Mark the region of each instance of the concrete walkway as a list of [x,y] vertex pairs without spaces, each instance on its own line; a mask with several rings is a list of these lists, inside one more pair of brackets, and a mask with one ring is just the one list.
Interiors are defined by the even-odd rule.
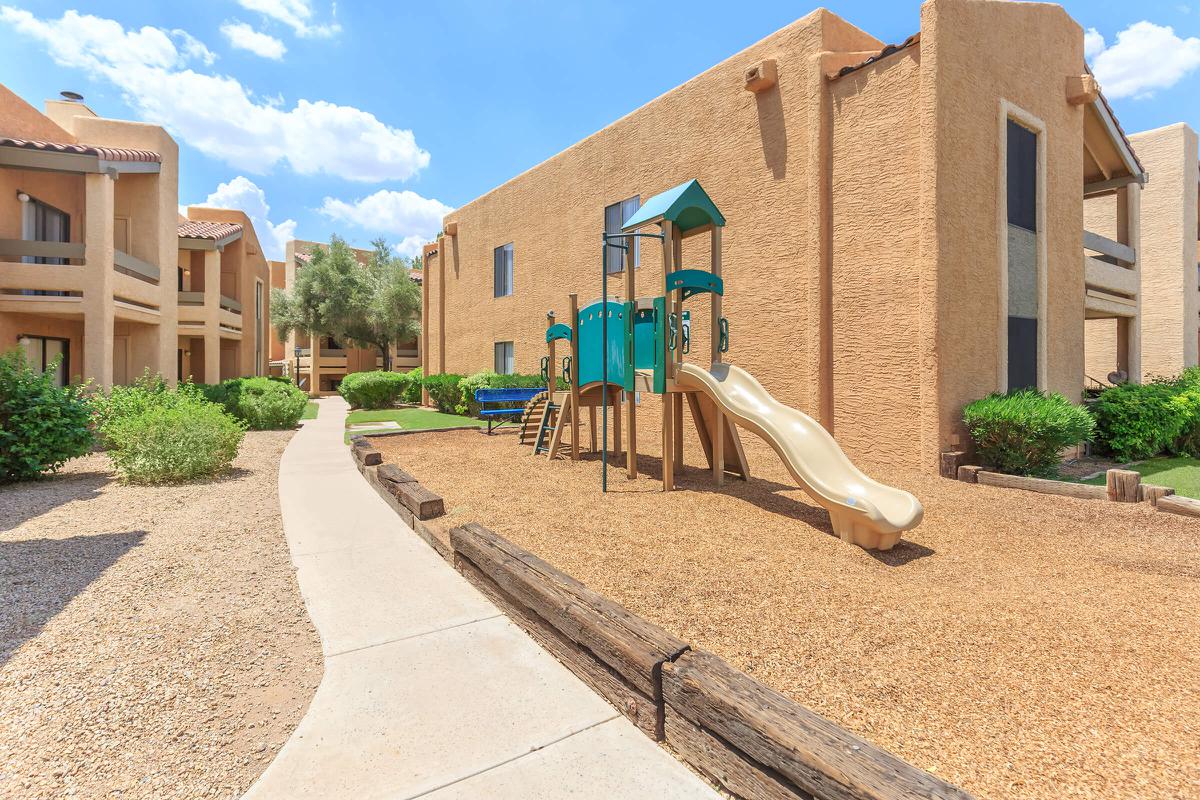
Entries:
[[306,606],[322,640],[326,671],[305,718],[245,798],[483,798],[717,798],[716,794],[689,770],[649,740],[528,637],[400,521],[357,472],[343,440],[347,406],[340,397],[321,399],[318,419],[307,422],[286,448],[279,471],[283,524]]

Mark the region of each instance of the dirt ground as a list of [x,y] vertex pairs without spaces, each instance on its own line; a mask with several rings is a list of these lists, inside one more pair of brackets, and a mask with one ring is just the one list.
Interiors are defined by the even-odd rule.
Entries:
[[[680,492],[661,494],[658,459],[641,455],[639,465],[650,474],[630,483],[619,469],[610,471],[609,496],[601,496],[599,462],[536,459],[511,436],[487,436],[467,431],[374,439],[384,456],[445,497],[450,518],[481,522],[624,605],[899,756],[986,798],[1200,798],[1200,528],[1195,520],[1155,512],[1147,506],[1085,501],[968,484],[862,464],[870,475],[913,492],[926,506],[925,522],[891,552],[870,554],[832,536],[827,515],[796,488],[773,452],[753,436],[743,436],[753,479],[715,492],[696,446],[687,451]],[[652,430],[638,438],[653,443]]]
[[38,483],[0,488],[0,798],[94,797],[155,798],[237,797],[255,780],[300,720],[323,673],[319,639],[303,607],[280,521],[277,491],[279,457],[292,432],[250,432],[227,478],[175,487],[135,487],[116,484],[106,456],[94,454],[71,462],[60,475]]

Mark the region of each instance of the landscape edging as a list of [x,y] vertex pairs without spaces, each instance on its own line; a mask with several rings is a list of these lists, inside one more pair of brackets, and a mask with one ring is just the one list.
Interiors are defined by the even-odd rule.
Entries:
[[894,756],[783,696],[710,653],[696,649],[476,522],[452,526],[446,518],[418,519],[391,495],[379,467],[365,463],[375,450],[365,440],[351,448],[361,474],[415,532],[553,656],[633,722],[644,733],[734,797],[833,800],[891,800],[918,796],[932,800],[972,800],[967,792]]
[[1128,503],[1147,502],[1158,511],[1186,516],[1200,517],[1200,500],[1178,496],[1172,488],[1142,482],[1142,476],[1135,471],[1115,468],[1106,471],[1106,486],[1101,486],[1006,474],[988,471],[977,465],[958,465],[955,473],[958,481],[1047,494],[1094,500]]

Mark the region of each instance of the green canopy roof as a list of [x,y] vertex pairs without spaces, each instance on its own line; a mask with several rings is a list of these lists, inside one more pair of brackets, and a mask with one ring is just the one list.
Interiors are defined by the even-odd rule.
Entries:
[[621,230],[626,231],[649,224],[665,220],[673,223],[683,232],[710,224],[724,227],[725,219],[697,180],[693,179],[650,198],[623,226]]

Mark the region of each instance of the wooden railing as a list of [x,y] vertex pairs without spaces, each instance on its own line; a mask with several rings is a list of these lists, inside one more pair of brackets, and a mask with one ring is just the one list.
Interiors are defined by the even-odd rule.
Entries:
[[1134,248],[1095,233],[1084,230],[1083,235],[1083,248],[1103,255],[1101,260],[1109,261],[1129,268],[1135,268],[1137,260],[1137,254]]

